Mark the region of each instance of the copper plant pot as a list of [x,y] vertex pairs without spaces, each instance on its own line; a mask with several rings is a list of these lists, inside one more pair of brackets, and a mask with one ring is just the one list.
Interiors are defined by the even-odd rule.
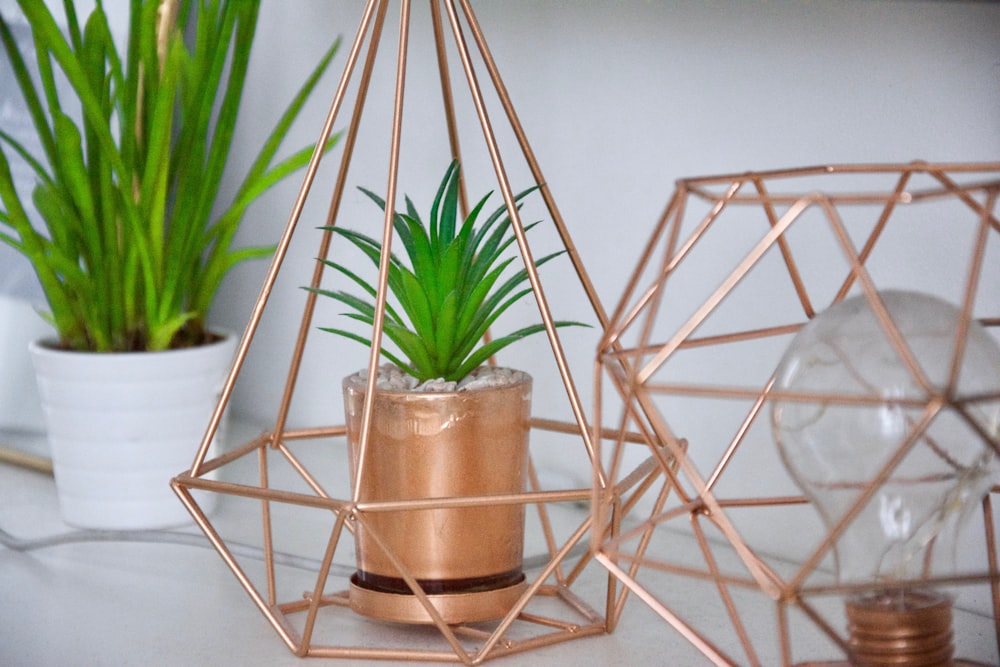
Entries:
[[[365,510],[355,532],[358,569],[351,581],[350,607],[359,614],[384,620],[417,623],[432,623],[432,619],[385,552],[394,554],[448,624],[479,621],[504,617],[526,588],[522,571],[525,505],[496,503],[457,508]],[[523,373],[523,379],[511,385],[465,391],[437,393],[376,390],[359,497],[362,503],[514,494],[523,493],[525,486],[530,413],[531,377]],[[362,424],[366,379],[354,374],[343,381],[347,425],[353,477],[358,468],[358,446]],[[384,550],[370,533],[375,531],[385,545]]]

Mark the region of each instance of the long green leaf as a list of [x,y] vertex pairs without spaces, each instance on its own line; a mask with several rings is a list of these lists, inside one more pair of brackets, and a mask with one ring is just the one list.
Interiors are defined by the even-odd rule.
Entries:
[[[226,166],[258,18],[259,0],[177,0],[178,24],[165,27],[166,53],[158,51],[157,1],[130,0],[128,48],[119,55],[101,1],[81,25],[72,0],[63,0],[68,30],[63,34],[45,2],[17,0],[32,29],[37,73],[34,77],[7,24],[0,16],[0,39],[43,148],[34,156],[8,134],[0,133],[0,150],[7,148],[38,175],[39,185],[30,193],[49,238],[35,231],[13,186],[5,189],[2,240],[25,254],[37,269],[64,345],[78,349],[110,350],[150,349],[197,342],[211,299],[226,272],[239,262],[269,254],[270,248],[232,249],[236,229],[253,200],[306,163],[314,150],[310,146],[272,164],[284,137],[337,50],[335,44],[327,51],[265,142],[237,194],[228,205],[219,201],[221,178]],[[191,49],[185,45],[184,34],[190,20]],[[335,137],[320,149],[330,150]]]

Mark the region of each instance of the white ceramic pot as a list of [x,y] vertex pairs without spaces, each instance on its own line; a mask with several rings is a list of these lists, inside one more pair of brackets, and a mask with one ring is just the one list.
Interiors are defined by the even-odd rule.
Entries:
[[159,528],[187,523],[191,517],[168,485],[172,477],[190,467],[220,393],[234,353],[236,338],[229,336],[218,342],[196,348],[159,352],[119,353],[66,352],[35,341],[30,347],[50,443],[61,515],[66,523],[82,528],[127,530]]

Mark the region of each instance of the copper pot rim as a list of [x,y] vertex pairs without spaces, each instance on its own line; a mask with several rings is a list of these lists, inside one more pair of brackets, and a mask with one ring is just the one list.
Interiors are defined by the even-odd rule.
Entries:
[[[506,384],[457,389],[452,391],[422,391],[415,389],[394,390],[376,387],[375,394],[379,396],[392,397],[409,397],[413,399],[425,398],[438,400],[450,398],[458,398],[487,391],[494,391],[513,390],[522,388],[533,383],[533,377],[524,370],[503,366],[481,366],[477,368],[491,368],[511,371],[518,374],[519,378]],[[355,388],[363,391],[367,389],[367,369],[362,369],[343,377],[342,384],[344,388]]]

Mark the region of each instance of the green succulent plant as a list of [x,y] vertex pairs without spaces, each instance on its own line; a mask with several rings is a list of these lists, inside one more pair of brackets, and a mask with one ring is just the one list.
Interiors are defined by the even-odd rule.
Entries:
[[[478,220],[492,192],[481,198],[462,221],[459,209],[459,165],[457,161],[448,166],[425,223],[409,197],[405,197],[406,212],[394,211],[393,228],[403,247],[407,262],[394,254],[390,257],[387,298],[383,323],[384,337],[393,342],[400,352],[399,356],[382,346],[380,354],[420,381],[438,378],[456,382],[508,345],[545,329],[541,322],[486,341],[487,331],[508,308],[531,292],[527,270],[509,271],[516,257],[505,252],[516,239],[504,204],[478,225]],[[344,265],[328,259],[319,260],[363,289],[365,296],[316,288],[306,288],[340,302],[351,309],[343,315],[370,325],[374,324],[376,288]],[[324,228],[346,239],[378,266],[382,249],[381,241],[361,233],[333,226]],[[370,346],[370,339],[343,329],[320,327],[324,330]],[[386,202],[368,189],[358,188],[385,212]],[[546,255],[535,262],[538,267],[566,251]],[[533,187],[515,196],[518,203],[538,187]],[[578,322],[558,321],[555,326],[584,325]]]
[[[275,161],[289,128],[338,49],[336,41],[321,58],[263,144],[231,200],[224,200],[221,187],[247,74],[260,0],[130,0],[127,47],[118,49],[101,0],[81,24],[74,0],[62,0],[68,28],[61,30],[47,4],[38,0],[17,0],[33,36],[37,76],[33,76],[8,22],[0,15],[0,42],[33,122],[42,151],[33,155],[18,139],[0,128],[0,239],[28,258],[42,286],[62,348],[98,352],[153,351],[201,344],[213,338],[204,323],[211,303],[227,271],[243,260],[270,255],[271,247],[233,248],[232,242],[246,210],[260,194],[307,163],[314,149],[310,145]],[[9,160],[19,158],[32,169],[37,184],[30,196],[38,215],[30,214],[25,193],[17,191]]]

